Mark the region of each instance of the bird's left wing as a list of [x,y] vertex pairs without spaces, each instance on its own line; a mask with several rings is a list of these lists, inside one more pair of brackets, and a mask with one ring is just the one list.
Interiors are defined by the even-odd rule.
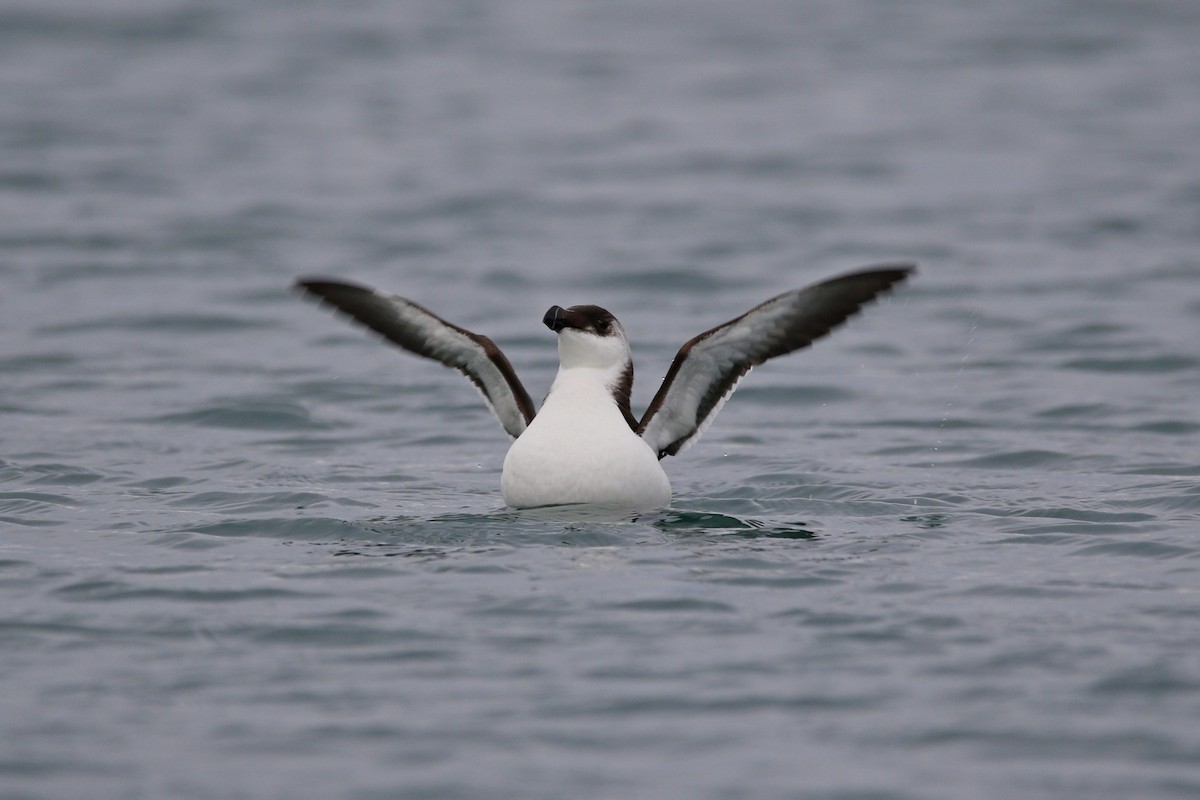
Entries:
[[636,430],[661,458],[681,452],[698,438],[748,371],[769,359],[808,346],[858,311],[866,303],[904,279],[915,269],[911,264],[885,264],[846,275],[774,297],[737,318],[698,335],[683,345]]
[[437,361],[462,373],[477,387],[505,430],[514,438],[523,432],[535,415],[534,405],[507,358],[490,339],[447,322],[416,303],[394,294],[344,282],[320,279],[303,279],[296,282],[296,288],[347,315],[407,351]]

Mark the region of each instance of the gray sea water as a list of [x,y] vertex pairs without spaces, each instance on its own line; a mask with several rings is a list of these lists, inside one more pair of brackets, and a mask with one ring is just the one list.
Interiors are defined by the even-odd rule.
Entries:
[[[1192,0],[965,3],[952,0],[461,2],[158,0],[4,0],[0,11],[0,797],[15,798],[1078,798],[1197,798],[1200,788],[1200,6]],[[498,477],[508,441],[469,385],[452,372],[398,353],[291,294],[296,275],[323,274],[388,287],[498,341],[539,399],[557,366],[553,337],[539,322],[549,304],[599,303],[620,316],[634,344],[641,409],[682,341],[774,294],[875,261],[919,260],[920,276],[815,347],[751,373],[697,446],[666,464],[677,494],[670,511],[625,522],[505,511]]]

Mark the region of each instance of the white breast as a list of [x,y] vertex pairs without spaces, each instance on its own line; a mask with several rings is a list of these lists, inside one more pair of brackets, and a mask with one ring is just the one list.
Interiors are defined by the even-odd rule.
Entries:
[[639,510],[661,509],[669,505],[671,497],[670,483],[653,450],[632,430],[620,412],[609,389],[611,370],[588,368],[560,369],[550,392],[531,424],[510,447],[503,466],[501,486],[506,504],[516,508],[573,503],[599,504]]

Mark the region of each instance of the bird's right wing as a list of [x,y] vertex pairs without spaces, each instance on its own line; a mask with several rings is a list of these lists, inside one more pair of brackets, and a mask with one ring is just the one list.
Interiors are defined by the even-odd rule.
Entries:
[[344,282],[321,279],[302,279],[295,284],[296,288],[343,313],[407,351],[437,361],[462,373],[480,390],[489,406],[505,430],[514,438],[522,433],[535,416],[534,404],[505,356],[490,339],[447,322],[416,303],[390,293]]
[[769,359],[808,346],[858,311],[862,306],[907,277],[915,268],[910,264],[883,265],[839,277],[774,297],[739,317],[696,336],[682,346],[636,430],[661,458],[676,454],[691,445],[713,419],[743,376],[753,367]]

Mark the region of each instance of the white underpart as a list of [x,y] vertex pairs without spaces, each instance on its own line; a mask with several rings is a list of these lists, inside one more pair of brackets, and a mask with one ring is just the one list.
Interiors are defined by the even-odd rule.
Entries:
[[665,508],[671,501],[671,485],[654,451],[630,428],[611,393],[628,362],[628,346],[622,334],[604,337],[565,329],[559,335],[560,368],[547,397],[531,424],[511,446],[504,463],[500,487],[507,505],[517,508],[573,503],[597,504],[645,511]]

